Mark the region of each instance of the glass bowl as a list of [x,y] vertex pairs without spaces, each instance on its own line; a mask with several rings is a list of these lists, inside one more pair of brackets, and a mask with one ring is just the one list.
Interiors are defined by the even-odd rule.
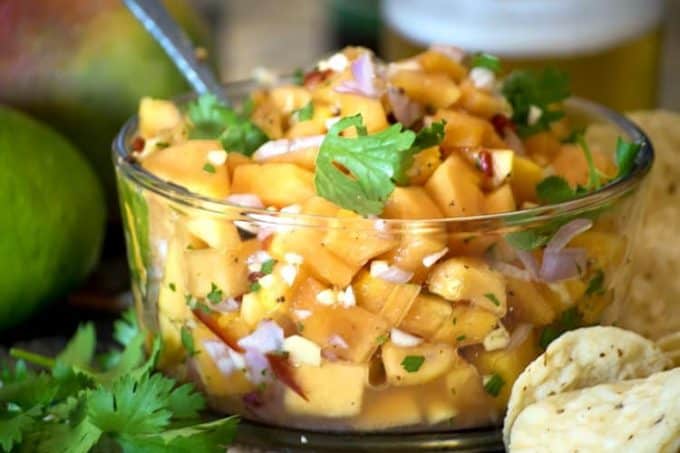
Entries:
[[[383,220],[350,214],[328,216],[328,206],[318,197],[280,211],[244,207],[190,193],[182,187],[158,179],[127,157],[138,124],[135,116],[124,125],[113,146],[135,305],[142,328],[164,339],[158,368],[179,379],[196,382],[216,412],[240,414],[246,420],[241,438],[252,443],[265,437],[281,447],[360,448],[367,443],[388,447],[408,439],[411,449],[456,448],[472,450],[500,447],[498,430],[514,378],[560,333],[583,325],[616,323],[621,306],[625,307],[631,271],[629,256],[644,208],[643,181],[653,162],[653,150],[647,138],[632,122],[605,108],[577,98],[566,102],[567,115],[575,125],[605,124],[642,146],[630,175],[573,201],[498,214],[427,220]],[[568,243],[568,249],[586,255],[572,263],[578,267],[577,277],[548,284],[533,278],[526,260],[546,264],[546,243],[559,231],[572,228],[581,231]],[[229,97],[239,99],[256,86],[251,81],[226,86]],[[277,261],[267,273],[251,269],[263,250]],[[391,263],[411,274],[407,281],[390,267]],[[279,341],[284,334],[284,344],[266,351],[263,345]]]

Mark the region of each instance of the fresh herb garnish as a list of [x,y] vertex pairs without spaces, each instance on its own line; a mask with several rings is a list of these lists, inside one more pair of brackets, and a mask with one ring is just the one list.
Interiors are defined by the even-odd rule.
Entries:
[[295,85],[302,86],[304,83],[304,72],[302,68],[296,68],[293,73],[292,78],[292,80]]
[[552,231],[545,231],[541,229],[529,229],[531,230],[526,230],[509,233],[505,236],[506,241],[515,249],[526,251],[531,251],[548,243],[553,233]]
[[249,156],[262,144],[268,140],[267,136],[252,122],[244,114],[239,114],[229,107],[220,102],[214,95],[207,94],[188,104],[187,114],[192,126],[189,131],[189,138],[196,139],[219,139],[226,151],[236,152]]
[[256,281],[251,283],[249,288],[250,290],[250,292],[255,292],[259,291],[262,287],[259,281]]
[[470,66],[474,68],[475,67],[480,67],[488,69],[495,73],[499,73],[501,70],[501,62],[499,58],[493,55],[486,53],[480,52],[473,55],[471,61]]
[[500,302],[496,295],[492,293],[487,293],[483,295],[485,296],[484,297],[490,300],[494,305],[499,306],[502,304]]
[[386,334],[380,334],[376,339],[376,343],[379,345],[385,344],[389,339],[389,336]]
[[276,262],[277,261],[273,259],[269,259],[261,264],[260,272],[266,275],[272,273]]
[[[583,152],[587,162],[588,166],[588,171],[589,175],[587,184],[584,191],[589,192],[594,190],[598,190],[601,186],[601,181],[600,179],[601,175],[599,171],[595,165],[590,148],[585,139],[585,135],[581,135],[577,138],[577,142],[580,146]],[[578,187],[577,190],[578,193]]]
[[303,107],[293,112],[293,113],[297,118],[297,120],[301,122],[303,121],[307,121],[312,119],[314,114],[314,106],[312,100]]
[[[224,445],[230,443],[234,436],[237,419],[233,417],[207,422],[200,420],[199,413],[206,407],[204,399],[191,384],[180,385],[172,379],[152,371],[160,351],[160,340],[155,337],[149,359],[144,358],[145,334],[138,329],[131,311],[114,324],[114,336],[124,350],[114,349],[105,355],[117,358],[104,368],[97,368],[94,363],[95,339],[94,330],[91,324],[81,326],[62,352],[55,358],[44,356],[20,349],[12,349],[10,355],[19,359],[13,367],[3,366],[1,373],[0,400],[4,403],[0,409],[0,446],[5,451],[62,451],[66,452],[107,451],[187,451],[191,449],[209,452],[224,451]],[[49,370],[36,373],[26,368],[25,360]]]
[[424,127],[417,133],[411,149],[411,154],[416,154],[423,150],[440,144],[445,134],[446,120],[441,120],[433,123],[426,127]]
[[194,356],[196,353],[194,342],[193,334],[192,333],[187,326],[182,326],[180,330],[180,335],[182,344],[184,348],[189,356]]
[[459,335],[456,339],[457,342],[460,342],[465,340],[466,339],[466,335]]
[[169,289],[173,292],[177,291],[176,290],[176,286],[175,283],[172,282],[168,284]]
[[628,142],[619,137],[617,141],[615,156],[618,169],[617,175],[615,179],[620,179],[627,176],[632,170],[637,156],[641,148],[641,143]]
[[563,312],[558,320],[545,327],[541,333],[539,340],[539,345],[544,349],[546,349],[550,343],[567,331],[572,330],[580,326],[581,322],[581,317],[576,307],[571,307]]
[[402,360],[401,365],[405,371],[410,373],[417,372],[421,367],[425,361],[425,357],[421,355],[408,355]]
[[[368,135],[363,124],[362,116],[358,114],[340,120],[330,129],[321,146],[316,160],[315,183],[317,193],[328,200],[363,215],[378,214],[382,212],[384,204],[395,187],[395,181],[404,180],[411,155],[410,149],[415,139],[415,133],[409,130],[402,130],[401,124],[397,123],[377,133]],[[351,127],[356,127],[358,136],[353,138],[342,137],[339,133]]]
[[545,178],[536,185],[536,193],[540,202],[547,204],[553,204],[568,201],[575,197],[575,192],[564,178],[554,175],[552,175]]
[[[505,79],[502,89],[503,94],[511,105],[513,110],[512,121],[517,125],[519,135],[524,137],[549,129],[551,123],[564,117],[564,111],[554,109],[553,104],[561,102],[570,96],[569,79],[568,74],[553,68],[547,68],[539,73],[524,70],[514,71]],[[541,110],[541,115],[534,124],[529,124],[529,114],[532,106]]]
[[499,374],[495,373],[489,377],[484,384],[484,390],[489,394],[495,397],[499,395],[501,390],[505,383],[504,379],[499,375]]
[[597,295],[605,293],[604,284],[604,273],[601,269],[596,271],[594,276],[590,280],[584,295],[588,296]]
[[202,168],[205,172],[213,174],[215,174],[216,170],[214,165],[210,163],[205,163]]
[[211,288],[209,292],[207,293],[206,298],[209,301],[213,304],[217,304],[221,302],[224,298],[224,295],[222,290],[213,282],[211,282]]

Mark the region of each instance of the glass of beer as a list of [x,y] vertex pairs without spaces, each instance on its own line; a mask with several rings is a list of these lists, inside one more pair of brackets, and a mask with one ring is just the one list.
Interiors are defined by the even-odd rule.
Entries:
[[483,50],[503,58],[504,69],[556,67],[569,72],[574,94],[597,101],[618,110],[627,110],[653,108],[657,102],[663,0],[568,0],[554,1],[532,0],[459,0],[455,1],[435,0],[383,0],[382,11],[385,27],[382,42],[382,52],[388,60],[410,56],[433,42],[457,45],[470,52]]

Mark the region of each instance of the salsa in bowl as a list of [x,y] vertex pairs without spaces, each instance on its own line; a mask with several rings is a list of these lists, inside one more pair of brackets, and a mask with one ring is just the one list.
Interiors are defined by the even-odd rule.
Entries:
[[[626,294],[631,270],[629,257],[643,209],[643,181],[654,157],[645,135],[623,117],[586,101],[569,99],[568,81],[559,71],[515,72],[500,80],[498,59],[486,54],[467,55],[453,47],[435,47],[411,59],[385,64],[362,48],[347,48],[295,77],[265,87],[249,81],[224,88],[236,106],[225,106],[211,96],[174,101],[143,99],[137,116],[125,125],[113,146],[136,306],[142,326],[163,339],[159,369],[200,386],[215,410],[286,427],[335,431],[447,430],[500,424],[512,384],[520,372],[559,335],[578,326],[615,323]],[[588,125],[607,122],[621,131],[616,149],[604,149],[589,139]]]

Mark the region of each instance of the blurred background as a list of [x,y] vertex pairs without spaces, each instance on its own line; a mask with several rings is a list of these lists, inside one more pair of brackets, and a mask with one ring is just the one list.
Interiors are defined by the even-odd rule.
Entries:
[[[110,153],[110,142],[126,118],[135,112],[140,96],[172,97],[188,89],[163,52],[134,20],[119,0],[0,0],[0,112],[8,105],[43,121],[65,136],[90,165],[100,183],[82,180],[74,173],[80,191],[56,200],[48,187],[42,187],[43,204],[34,206],[27,202],[19,208],[31,214],[18,217],[16,212],[3,213],[0,218],[0,325],[15,327],[3,336],[8,341],[51,332],[51,328],[72,329],[78,318],[60,310],[45,311],[37,323],[17,327],[48,301],[68,299],[72,306],[116,311],[126,303],[127,274]],[[575,93],[624,111],[658,108],[680,110],[680,0],[418,0],[164,0],[170,10],[226,81],[248,78],[262,69],[285,73],[308,66],[333,50],[350,44],[370,47],[386,60],[406,57],[433,43],[454,44],[471,51],[483,50],[503,58],[506,69],[552,65],[569,71]],[[0,184],[0,203],[3,196],[38,201],[42,168],[30,173],[33,181],[8,189]],[[55,206],[80,206],[83,211],[68,235],[62,216],[50,225],[39,217]],[[31,124],[12,127],[12,134],[26,138],[18,152],[29,163],[34,149],[42,147]],[[10,231],[27,232],[17,219],[44,226],[27,240],[32,246],[23,248]],[[84,202],[85,194],[99,194],[107,213],[97,214]],[[23,265],[45,255],[58,256],[42,267]],[[74,246],[66,241],[72,241],[87,252],[74,259]],[[63,273],[77,264],[79,271],[66,280]],[[96,265],[96,272],[83,284],[85,277]],[[56,163],[51,171],[67,171]],[[16,300],[22,300],[22,310],[16,309]],[[4,165],[4,172],[13,172],[11,166]],[[103,257],[97,267],[100,249]]]

